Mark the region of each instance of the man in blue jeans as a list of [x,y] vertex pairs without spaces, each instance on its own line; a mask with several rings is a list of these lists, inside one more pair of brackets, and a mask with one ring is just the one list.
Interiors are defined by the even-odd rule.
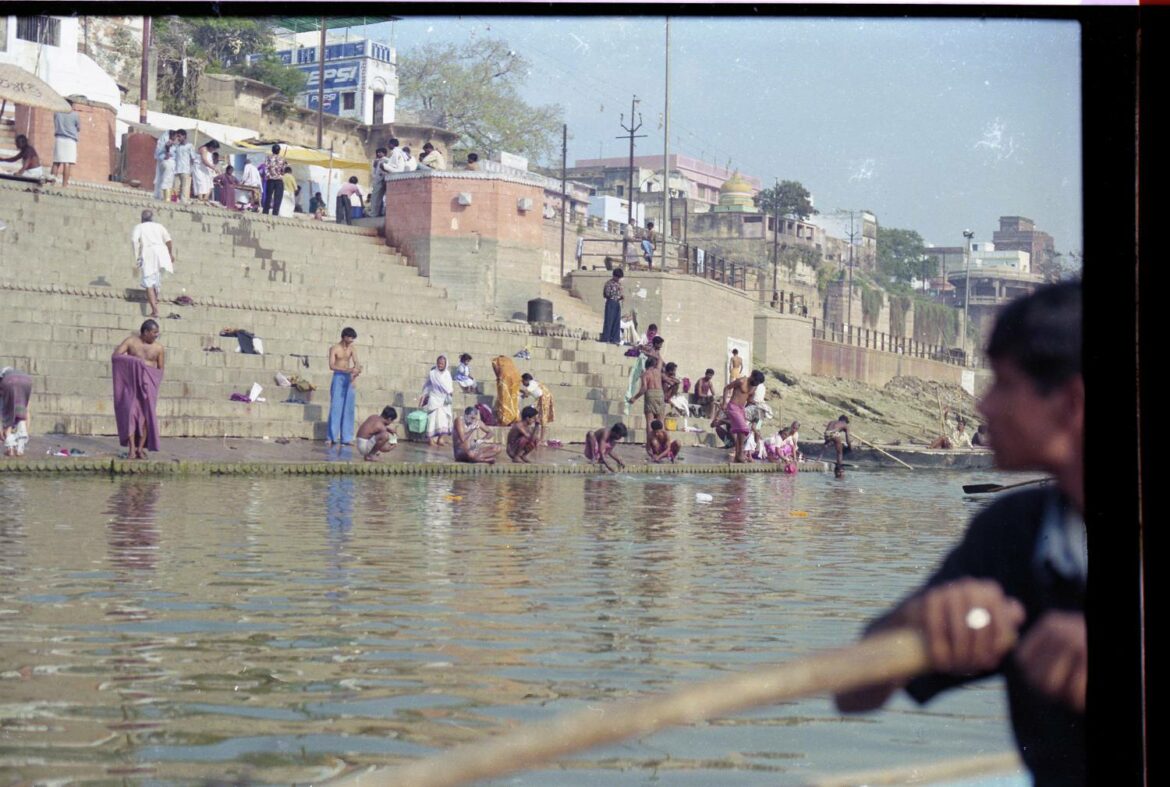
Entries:
[[284,192],[284,184],[283,177],[288,168],[287,161],[280,155],[282,146],[278,143],[272,146],[271,153],[265,160],[265,171],[266,187],[263,197],[262,213],[268,214],[270,209],[273,215],[279,215],[280,208]]
[[342,330],[340,343],[331,346],[329,354],[329,367],[333,373],[330,391],[330,407],[326,445],[349,445],[354,442],[356,394],[355,382],[362,370],[353,346],[358,334],[352,327],[347,327]]

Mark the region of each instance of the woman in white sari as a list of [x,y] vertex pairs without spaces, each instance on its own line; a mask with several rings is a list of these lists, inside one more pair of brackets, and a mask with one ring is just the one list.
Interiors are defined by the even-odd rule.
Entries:
[[219,142],[212,140],[198,148],[198,153],[192,168],[192,190],[195,196],[202,202],[207,202],[212,190],[214,178],[218,173],[214,160],[214,153],[219,149]]
[[453,433],[452,398],[454,391],[454,384],[445,356],[439,356],[434,367],[430,371],[422,392],[421,405],[428,415],[427,426],[427,435],[430,445],[435,446],[445,445],[443,438]]

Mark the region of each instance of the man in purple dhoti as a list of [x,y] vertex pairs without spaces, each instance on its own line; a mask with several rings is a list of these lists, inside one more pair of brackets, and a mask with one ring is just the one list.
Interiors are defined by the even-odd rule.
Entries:
[[120,445],[128,447],[128,459],[146,459],[146,450],[159,451],[158,425],[156,412],[158,393],[164,376],[165,348],[157,341],[160,333],[159,325],[154,319],[148,319],[142,323],[139,334],[127,337],[115,350],[111,357],[115,416]]

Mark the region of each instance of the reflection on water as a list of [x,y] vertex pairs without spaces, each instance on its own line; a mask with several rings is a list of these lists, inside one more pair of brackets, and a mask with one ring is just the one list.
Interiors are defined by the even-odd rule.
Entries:
[[[906,592],[957,536],[976,504],[960,497],[966,477],[853,473],[845,483],[823,476],[542,476],[268,479],[0,479],[0,770],[14,779],[241,779],[264,783],[320,780],[352,763],[395,763],[525,722],[804,654],[853,639],[864,621]],[[922,710],[900,699],[885,715],[841,719],[825,697],[795,702],[581,754],[554,770],[520,776],[509,784],[795,784],[817,775],[1011,750],[1000,688],[994,683],[965,690]]]

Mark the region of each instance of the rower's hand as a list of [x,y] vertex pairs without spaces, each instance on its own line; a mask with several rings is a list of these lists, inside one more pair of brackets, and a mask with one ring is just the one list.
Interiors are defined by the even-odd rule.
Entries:
[[1084,614],[1077,612],[1051,611],[1040,618],[1021,641],[1014,657],[1026,680],[1039,691],[1079,712],[1084,712],[1087,680],[1087,634]]
[[982,673],[995,669],[1015,644],[1017,631],[1025,618],[1025,610],[1019,601],[1005,595],[999,584],[993,581],[967,578],[936,587],[909,601],[901,615],[905,623],[921,631],[925,639],[933,668],[939,672],[962,675]]

